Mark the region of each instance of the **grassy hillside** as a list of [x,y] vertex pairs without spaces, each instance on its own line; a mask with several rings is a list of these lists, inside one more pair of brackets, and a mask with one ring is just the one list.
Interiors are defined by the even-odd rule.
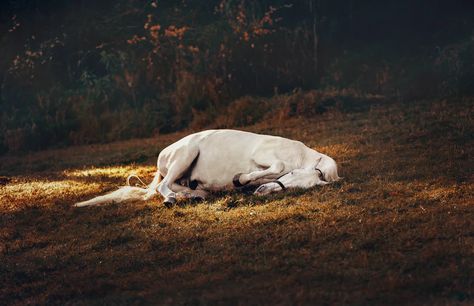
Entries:
[[113,189],[122,184],[131,170],[151,181],[158,151],[185,134],[172,134],[157,138],[39,152],[27,155],[8,155],[0,158],[0,286],[0,304],[147,304],[320,304],[441,305],[474,302],[474,251],[473,110],[473,99],[434,101],[382,102],[349,112],[344,108],[330,108],[322,114],[306,118],[300,117],[266,120],[244,129],[297,139],[316,149],[333,157],[339,164],[343,180],[334,184],[305,191],[296,190],[265,197],[234,193],[217,194],[203,203],[183,203],[171,209],[165,209],[158,198],[151,201],[77,209],[72,204]]

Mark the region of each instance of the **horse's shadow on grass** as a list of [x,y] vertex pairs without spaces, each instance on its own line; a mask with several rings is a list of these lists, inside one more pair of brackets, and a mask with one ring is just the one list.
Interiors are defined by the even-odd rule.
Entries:
[[[257,206],[264,205],[271,202],[285,200],[293,200],[300,196],[314,192],[322,188],[327,188],[330,186],[315,186],[309,189],[299,188],[294,188],[279,192],[266,195],[255,195],[254,192],[258,186],[254,186],[250,187],[244,187],[238,190],[226,191],[212,192],[209,197],[204,200],[190,199],[183,199],[177,202],[174,207],[182,208],[191,207],[199,205],[219,205],[221,210],[228,210],[240,207]],[[338,182],[331,185],[336,188],[340,187],[340,183]]]

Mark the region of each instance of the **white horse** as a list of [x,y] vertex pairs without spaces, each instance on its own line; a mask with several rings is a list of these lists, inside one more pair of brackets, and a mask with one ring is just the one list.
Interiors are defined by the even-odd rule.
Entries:
[[290,188],[308,188],[318,185],[324,185],[339,179],[336,162],[330,157],[308,147],[301,142],[279,137],[234,130],[208,130],[189,135],[170,145],[160,152],[157,163],[158,169],[152,182],[145,188],[129,186],[124,186],[113,192],[87,201],[76,203],[77,207],[130,200],[148,200],[159,192],[164,198],[164,205],[169,206],[175,203],[177,198],[205,198],[209,191],[228,190],[238,188],[245,185],[258,186],[254,193],[258,195],[264,195]]

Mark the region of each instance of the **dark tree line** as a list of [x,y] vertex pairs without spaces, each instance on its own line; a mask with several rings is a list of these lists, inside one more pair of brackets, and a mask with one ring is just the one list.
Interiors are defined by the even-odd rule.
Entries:
[[9,0],[0,3],[0,109],[0,151],[34,149],[61,144],[101,142],[176,130],[187,126],[198,118],[209,123],[232,101],[245,95],[268,96],[292,91],[296,88],[321,90],[350,88],[358,91],[411,98],[423,98],[444,95],[471,95],[473,90],[474,6],[471,0],[444,1],[306,0],[223,0],[207,1],[189,0],[173,1],[105,0],[101,1],[83,0],[68,1],[52,0]]

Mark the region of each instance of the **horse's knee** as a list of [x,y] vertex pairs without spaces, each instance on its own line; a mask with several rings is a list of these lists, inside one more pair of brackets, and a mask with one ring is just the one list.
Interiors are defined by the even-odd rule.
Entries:
[[236,187],[242,187],[250,182],[249,180],[245,180],[245,178],[243,176],[246,174],[238,173],[233,178],[233,185]]
[[278,173],[282,173],[280,172],[284,171],[285,167],[285,164],[281,161],[279,162],[274,166],[276,167],[275,172]]

